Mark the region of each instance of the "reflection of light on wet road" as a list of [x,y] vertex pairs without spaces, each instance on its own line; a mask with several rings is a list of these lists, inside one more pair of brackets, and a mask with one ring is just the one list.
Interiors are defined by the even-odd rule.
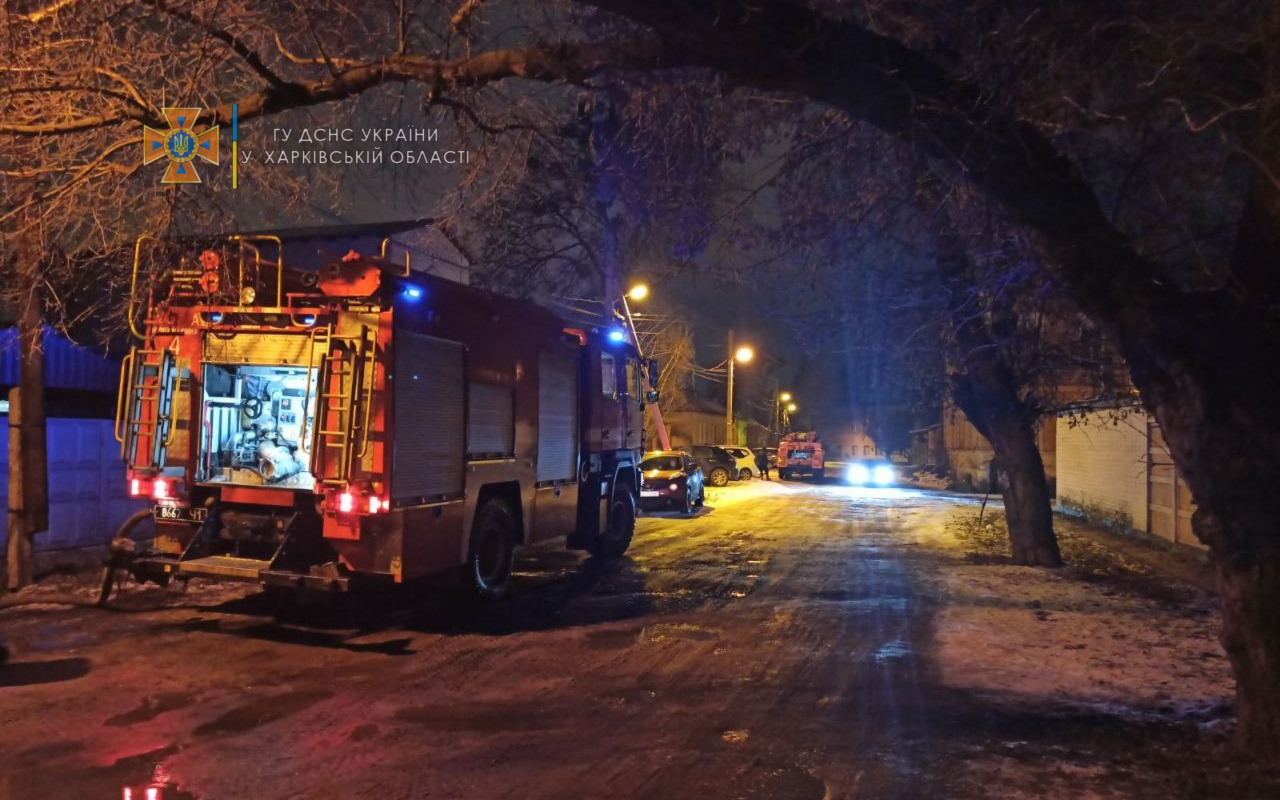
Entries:
[[[178,793],[175,785],[171,783],[155,784],[134,788],[129,786],[122,787],[121,800],[179,800],[183,797],[190,797],[190,795]],[[174,791],[166,794],[166,788]]]

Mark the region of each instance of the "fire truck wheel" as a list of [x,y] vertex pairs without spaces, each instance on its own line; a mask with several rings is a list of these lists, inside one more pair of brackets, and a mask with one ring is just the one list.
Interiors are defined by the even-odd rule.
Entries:
[[496,498],[488,500],[477,514],[472,533],[469,557],[465,573],[467,584],[477,597],[484,599],[500,598],[509,588],[514,559],[515,539],[515,523],[513,515],[506,502]]
[[636,509],[636,499],[630,490],[619,488],[615,493],[609,509],[607,529],[600,532],[595,544],[590,550],[591,556],[607,559],[621,558],[630,546],[634,533]]
[[788,470],[780,469],[778,472],[779,480],[786,481],[790,479],[790,475]]
[[729,472],[723,468],[714,468],[708,477],[711,484],[716,487],[722,487],[727,485],[730,479]]

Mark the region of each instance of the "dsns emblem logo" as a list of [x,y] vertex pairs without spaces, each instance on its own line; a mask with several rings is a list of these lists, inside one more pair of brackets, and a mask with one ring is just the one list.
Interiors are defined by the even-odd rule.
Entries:
[[215,165],[219,163],[219,127],[215,126],[197,135],[193,130],[201,108],[166,108],[162,110],[169,125],[169,131],[161,131],[144,126],[144,145],[143,163],[147,164],[166,156],[170,162],[162,179],[161,183],[200,183],[201,179],[195,168],[194,161],[197,157]]

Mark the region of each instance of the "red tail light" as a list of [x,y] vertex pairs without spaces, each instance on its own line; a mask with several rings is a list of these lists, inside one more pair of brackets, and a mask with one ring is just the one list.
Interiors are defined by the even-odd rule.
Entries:
[[328,502],[330,509],[338,513],[345,514],[372,515],[390,511],[390,500],[376,495],[369,495],[359,491],[348,490],[331,496]]
[[154,482],[152,490],[152,498],[158,500],[167,499],[171,498],[170,487],[167,481],[163,478],[159,478]]
[[140,480],[134,477],[130,482],[130,496],[137,497],[143,495],[144,491]]

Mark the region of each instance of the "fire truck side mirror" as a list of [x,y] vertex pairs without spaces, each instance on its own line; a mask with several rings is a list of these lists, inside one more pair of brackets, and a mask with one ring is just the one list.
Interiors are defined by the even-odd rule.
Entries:
[[[659,366],[656,359],[648,359],[647,368],[650,386],[654,389],[658,388],[659,380]],[[653,402],[657,399],[654,398],[649,401]]]
[[656,403],[659,399],[660,396],[658,391],[655,389],[650,389],[646,394],[646,399],[648,403]]

